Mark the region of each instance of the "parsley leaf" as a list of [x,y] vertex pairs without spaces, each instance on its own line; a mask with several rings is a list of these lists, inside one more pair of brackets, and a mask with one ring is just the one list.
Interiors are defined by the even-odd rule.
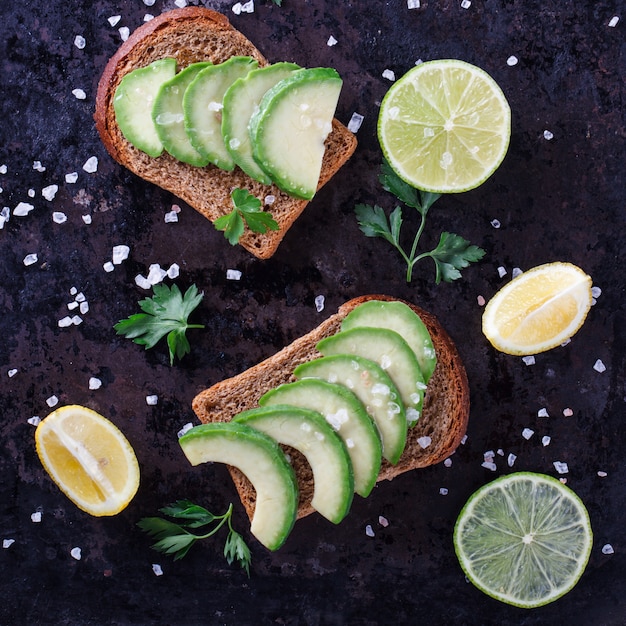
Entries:
[[262,210],[260,200],[244,189],[236,188],[231,194],[233,205],[231,212],[219,217],[214,223],[215,228],[224,232],[226,239],[233,245],[237,244],[244,231],[244,222],[253,233],[264,233],[270,230],[278,230],[279,226],[269,213]]
[[132,315],[114,325],[117,334],[123,335],[148,349],[153,347],[166,335],[170,358],[171,366],[175,357],[181,358],[190,351],[190,346],[186,336],[186,330],[192,328],[203,328],[203,325],[191,324],[187,322],[189,315],[199,304],[203,297],[195,285],[191,285],[183,296],[176,284],[169,288],[165,285],[156,285],[152,288],[155,296],[139,301],[139,307],[145,312]]
[[410,186],[397,175],[386,160],[383,160],[379,181],[385,190],[391,193],[406,206],[417,210],[420,215],[420,223],[409,252],[405,250],[400,239],[403,222],[403,215],[401,206],[396,206],[388,217],[383,208],[377,205],[356,204],[355,211],[357,221],[362,232],[369,237],[379,237],[388,241],[401,255],[407,266],[406,281],[411,282],[413,268],[417,261],[430,256],[435,261],[436,271],[436,283],[453,281],[461,277],[460,269],[467,267],[469,263],[480,260],[486,252],[456,234],[444,232],[441,236],[438,246],[430,252],[417,254],[418,243],[424,229],[428,211],[442,194],[422,191]]
[[[160,509],[161,513],[180,521],[178,524],[159,517],[152,517],[142,518],[136,525],[157,541],[151,547],[162,553],[173,556],[174,560],[178,560],[184,557],[192,546],[199,540],[213,536],[226,523],[228,527],[228,534],[225,542],[224,555],[229,565],[236,561],[249,574],[249,568],[251,561],[251,553],[242,536],[233,529],[231,520],[233,508],[231,503],[224,515],[215,515],[205,509],[186,500],[181,500]],[[187,529],[211,525],[213,526],[204,534],[196,534]]]

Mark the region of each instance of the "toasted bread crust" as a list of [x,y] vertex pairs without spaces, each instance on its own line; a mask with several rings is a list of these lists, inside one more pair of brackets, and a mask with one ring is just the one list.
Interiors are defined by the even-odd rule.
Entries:
[[[242,34],[233,27],[225,16],[212,10],[198,7],[186,7],[164,13],[136,29],[107,63],[98,85],[94,118],[96,128],[107,151],[119,163],[140,177],[169,191],[186,202],[212,222],[232,209],[230,194],[235,187],[244,188],[262,200],[268,196],[274,196],[275,200],[267,208],[279,226],[278,230],[259,234],[246,230],[240,240],[241,245],[258,258],[265,259],[272,256],[290,227],[307,205],[309,201],[292,198],[274,186],[266,186],[253,180],[236,167],[231,173],[211,165],[200,168],[180,162],[164,152],[158,159],[150,157],[133,146],[124,138],[116,122],[113,100],[115,92],[123,76],[160,58],[175,57],[180,69],[199,61],[221,62],[235,55],[250,56],[256,59],[261,67],[269,63],[254,45]],[[327,140],[318,189],[326,183],[350,157],[356,148],[356,137],[335,119]]]
[[[384,460],[377,481],[389,480],[409,470],[425,467],[441,462],[455,451],[465,434],[469,417],[469,387],[466,372],[454,343],[434,316],[413,304],[405,302],[419,315],[429,330],[437,356],[437,365],[427,388],[422,415],[416,426],[409,429],[405,450],[397,464],[393,465]],[[266,392],[280,384],[294,381],[293,372],[297,365],[321,356],[314,347],[320,340],[337,332],[343,319],[358,305],[368,300],[395,300],[386,295],[367,295],[348,301],[337,312],[311,331],[272,356],[234,377],[221,381],[198,394],[192,402],[192,407],[201,422],[229,421],[240,412],[257,406],[259,398]],[[294,450],[288,449],[297,476],[300,492],[298,519],[314,512],[310,504],[313,493],[312,473],[304,457]],[[229,468],[240,498],[251,519],[253,513],[255,495],[251,484],[236,468]],[[420,443],[422,437],[430,437],[431,443],[424,448]]]

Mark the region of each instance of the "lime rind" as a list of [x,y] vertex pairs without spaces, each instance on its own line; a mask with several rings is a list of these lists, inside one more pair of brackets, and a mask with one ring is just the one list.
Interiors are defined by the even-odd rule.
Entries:
[[476,491],[469,499],[461,511],[454,529],[454,547],[461,566],[469,580],[484,593],[502,602],[524,608],[534,608],[553,602],[570,591],[582,576],[590,555],[592,546],[592,531],[588,513],[581,499],[570,489],[553,477],[529,472],[518,472],[495,480]]

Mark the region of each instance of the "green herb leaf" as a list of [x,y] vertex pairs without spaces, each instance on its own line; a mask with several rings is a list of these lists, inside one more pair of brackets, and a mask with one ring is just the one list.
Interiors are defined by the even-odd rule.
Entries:
[[453,233],[443,232],[436,248],[423,256],[430,256],[435,261],[436,269],[436,284],[442,281],[449,282],[456,280],[462,276],[460,270],[466,267],[472,262],[476,262],[484,257],[485,252],[482,248],[470,244],[470,242],[459,236]]
[[251,559],[251,554],[249,549],[242,536],[231,528],[227,537],[224,549],[224,555],[229,565],[235,560],[236,560],[241,567],[244,568],[249,576],[249,567]]
[[172,366],[175,357],[181,358],[191,350],[186,335],[187,328],[203,328],[203,325],[189,324],[187,320],[192,311],[198,306],[203,297],[195,285],[191,285],[183,296],[176,284],[169,288],[165,285],[154,285],[153,290],[153,297],[139,301],[139,306],[145,313],[134,314],[114,325],[117,334],[123,335],[148,349],[153,347],[166,335],[170,358]]
[[233,245],[237,244],[244,232],[244,222],[252,232],[264,233],[270,230],[278,230],[279,226],[270,213],[262,211],[261,201],[245,189],[235,188],[231,194],[233,205],[231,212],[219,217],[214,223],[215,228],[224,232],[226,239]]
[[182,520],[186,520],[186,526],[190,528],[203,526],[210,523],[217,518],[206,509],[187,500],[180,500],[175,503],[160,509],[160,512],[171,517]]

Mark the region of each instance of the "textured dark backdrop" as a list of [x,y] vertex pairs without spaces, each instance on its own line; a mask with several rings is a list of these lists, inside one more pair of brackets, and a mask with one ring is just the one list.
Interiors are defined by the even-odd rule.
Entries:
[[[207,6],[224,12],[270,59],[336,67],[345,81],[337,116],[346,124],[354,111],[365,116],[355,156],[309,206],[270,261],[262,262],[231,246],[204,219],[182,203],[178,224],[163,222],[176,199],[115,165],[100,144],[92,122],[96,84],[107,60],[121,43],[119,27],[137,28],[146,14],[173,9],[171,0],[159,0],[150,8],[139,0],[17,0],[0,4],[0,166],[1,205],[14,209],[22,200],[36,206],[27,217],[11,217],[0,233],[0,539],[16,540],[0,552],[0,623],[5,624],[408,624],[626,624],[624,417],[624,76],[625,58],[623,2],[545,0],[475,1],[465,10],[457,0],[422,0],[422,8],[408,11],[406,1],[366,2],[283,0],[283,8],[258,0],[254,13],[234,15],[231,2],[208,0]],[[258,362],[317,324],[347,299],[374,291],[409,299],[434,312],[457,342],[471,381],[472,409],[467,441],[453,457],[452,465],[411,472],[377,488],[368,500],[356,499],[350,515],[336,528],[315,515],[299,522],[283,549],[270,555],[254,542],[251,577],[224,563],[219,542],[207,541],[177,563],[152,551],[135,523],[176,498],[187,497],[220,511],[236,496],[224,467],[190,468],[179,449],[175,434],[193,418],[190,401],[200,389]],[[442,229],[456,232],[487,249],[485,261],[466,270],[460,282],[435,286],[430,264],[417,265],[413,284],[404,283],[402,262],[382,240],[365,239],[352,213],[355,202],[378,202],[389,210],[394,206],[377,182],[380,154],[375,133],[378,105],[390,84],[381,74],[389,68],[400,77],[417,59],[458,58],[480,65],[500,83],[514,112],[510,153],[496,174],[478,190],[440,200],[430,214],[425,243],[434,243]],[[466,582],[454,555],[450,533],[459,510],[475,488],[510,470],[505,461],[510,451],[518,456],[513,469],[555,473],[553,461],[569,463],[568,483],[588,505],[596,538],[590,563],[579,585],[561,601],[536,611],[522,611],[491,600]],[[35,455],[30,417],[48,414],[46,399],[55,394],[62,403],[87,404],[116,422],[132,442],[141,465],[142,483],[135,501],[118,517],[97,520],[79,511],[50,482]],[[478,296],[488,298],[519,269],[554,260],[570,261],[583,267],[602,291],[583,328],[569,345],[538,356],[534,366],[495,352],[481,335]],[[192,353],[172,369],[163,346],[148,352],[113,333],[112,324],[136,311],[136,301],[146,295],[132,281],[153,262],[167,268],[174,261],[182,267],[177,283],[184,289],[194,281],[206,294],[195,319],[208,327],[192,334]],[[67,314],[71,286],[86,294],[90,309],[81,325],[60,329],[56,322]],[[102,268],[117,243],[131,246],[130,258],[109,274]],[[481,466],[485,451],[500,449],[495,473]],[[97,173],[87,174],[81,167],[94,154],[99,160]],[[54,183],[60,187],[52,202],[43,198],[40,190]],[[235,521],[248,537],[246,519],[238,506]],[[230,268],[243,272],[239,282],[225,279]],[[315,311],[315,296],[325,295],[325,311]],[[103,380],[100,390],[87,388],[92,375]],[[66,224],[53,222],[54,211],[67,214]],[[34,266],[22,263],[28,253],[39,255]],[[80,562],[69,556],[73,546],[82,548]],[[536,432],[528,442],[520,433],[527,426]],[[65,183],[65,174],[77,171],[77,183]],[[76,34],[86,38],[83,50],[73,44]],[[603,374],[592,368],[598,358],[607,366]],[[156,407],[145,404],[151,394],[159,395]],[[613,556],[601,552],[605,543],[614,546]],[[387,528],[378,525],[379,514],[390,520]],[[75,98],[73,89],[84,89],[85,100]],[[161,564],[163,576],[153,574],[153,563]],[[116,27],[107,20],[120,14]],[[30,521],[41,510],[41,523]]]

